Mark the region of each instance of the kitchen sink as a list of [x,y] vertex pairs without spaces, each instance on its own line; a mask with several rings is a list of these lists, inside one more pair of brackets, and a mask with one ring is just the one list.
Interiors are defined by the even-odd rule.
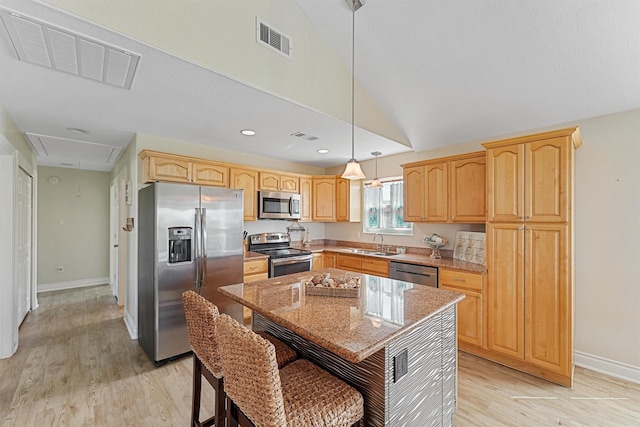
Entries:
[[382,256],[393,256],[398,254],[396,253],[388,252],[371,250],[361,249],[350,248],[345,250],[351,253],[367,255]]

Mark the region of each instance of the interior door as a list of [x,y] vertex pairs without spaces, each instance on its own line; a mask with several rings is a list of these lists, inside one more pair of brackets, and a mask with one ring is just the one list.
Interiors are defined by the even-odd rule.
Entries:
[[19,167],[17,181],[17,255],[16,259],[17,267],[17,275],[16,280],[17,284],[18,296],[17,324],[21,324],[28,312],[31,306],[31,248],[32,226],[32,177]]
[[112,181],[110,188],[110,270],[110,284],[112,293],[118,300],[119,292],[119,219],[119,203],[118,180],[117,178]]

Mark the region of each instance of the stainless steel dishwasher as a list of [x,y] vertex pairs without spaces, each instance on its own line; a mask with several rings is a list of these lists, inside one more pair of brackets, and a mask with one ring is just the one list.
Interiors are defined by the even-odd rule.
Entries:
[[437,267],[432,267],[412,264],[392,261],[390,263],[390,272],[389,276],[390,278],[437,288],[438,286],[438,271]]

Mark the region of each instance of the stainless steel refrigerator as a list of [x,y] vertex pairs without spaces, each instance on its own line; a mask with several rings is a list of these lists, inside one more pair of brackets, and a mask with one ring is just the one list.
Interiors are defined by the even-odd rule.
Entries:
[[242,322],[243,318],[243,307],[218,292],[218,287],[243,282],[243,199],[242,190],[169,183],[155,183],[139,191],[138,227],[138,322],[139,342],[149,357],[157,364],[190,351],[181,293],[193,289],[218,306],[219,310]]

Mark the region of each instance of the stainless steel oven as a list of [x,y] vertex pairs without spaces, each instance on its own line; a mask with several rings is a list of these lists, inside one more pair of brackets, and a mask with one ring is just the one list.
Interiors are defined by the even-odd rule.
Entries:
[[290,247],[290,236],[286,233],[279,233],[266,233],[256,234],[249,236],[249,250],[267,255],[269,256],[269,277],[275,277],[302,272],[310,271],[312,267],[312,253],[309,251]]

